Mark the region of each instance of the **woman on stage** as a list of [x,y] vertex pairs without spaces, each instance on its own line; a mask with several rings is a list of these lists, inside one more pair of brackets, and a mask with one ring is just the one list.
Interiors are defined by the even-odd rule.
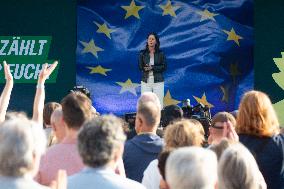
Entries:
[[142,72],[141,90],[141,94],[145,92],[152,92],[156,94],[159,98],[161,105],[162,109],[163,108],[164,86],[164,80],[163,73],[166,69],[166,59],[164,54],[160,49],[160,43],[158,35],[155,33],[150,33],[147,38],[146,48],[144,50],[140,51],[139,58],[139,68]]

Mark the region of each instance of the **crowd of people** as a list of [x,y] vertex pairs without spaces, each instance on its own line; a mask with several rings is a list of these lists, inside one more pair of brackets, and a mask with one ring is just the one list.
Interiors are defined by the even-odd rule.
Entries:
[[13,85],[13,79],[8,65],[4,61],[4,69],[6,82],[0,98],[0,188],[11,189],[42,189],[46,188],[59,189],[87,189],[91,188],[112,189],[234,189],[284,189],[284,136],[281,132],[277,117],[269,98],[265,93],[258,91],[249,91],[243,95],[236,117],[227,112],[220,112],[214,115],[209,130],[209,136],[206,140],[204,128],[198,120],[182,118],[182,110],[178,110],[178,116],[172,116],[167,113],[167,123],[159,135],[157,132],[161,118],[161,112],[162,108],[158,96],[151,92],[146,92],[142,94],[137,103],[137,111],[135,119],[135,126],[136,136],[127,140],[124,128],[126,123],[121,119],[113,115],[99,115],[92,106],[91,100],[83,93],[76,91],[72,91],[63,98],[60,103],[53,102],[45,104],[45,92],[44,85],[47,78],[57,66],[57,61],[49,67],[45,65],[39,75],[33,107],[33,115],[30,120],[23,112],[7,112]]

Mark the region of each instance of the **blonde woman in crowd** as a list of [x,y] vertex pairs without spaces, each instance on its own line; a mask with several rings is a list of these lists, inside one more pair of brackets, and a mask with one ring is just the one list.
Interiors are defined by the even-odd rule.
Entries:
[[[172,124],[168,125],[165,131],[164,137],[165,145],[165,149],[175,149],[180,147],[189,146],[202,146],[202,145],[204,141],[204,132],[203,127],[200,122],[196,120],[190,119],[192,120],[182,119],[184,120],[177,121]],[[144,176],[142,182],[143,185],[148,189],[159,189],[160,181],[160,179],[163,185],[163,181],[158,169],[158,161],[157,159],[152,161],[144,172]]]
[[184,120],[177,121],[170,125],[166,128],[164,140],[165,140],[165,148],[176,148],[186,146],[202,146],[203,143],[205,139],[204,138],[204,131],[203,127],[199,121],[192,119],[182,119]]
[[264,93],[259,91],[251,91],[244,94],[239,107],[236,130],[239,135],[240,142],[242,142],[250,151],[254,156],[266,182],[269,189],[280,189],[284,188],[284,138],[283,134],[279,134],[279,125],[277,117],[270,100],[268,96]]

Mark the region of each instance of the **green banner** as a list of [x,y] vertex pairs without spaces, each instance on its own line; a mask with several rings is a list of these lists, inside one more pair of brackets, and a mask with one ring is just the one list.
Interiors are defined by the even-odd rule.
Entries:
[[[48,80],[46,80],[45,88],[46,94],[45,102],[60,102],[63,97],[66,96],[76,83],[76,42],[77,0],[26,0],[22,1],[16,0],[1,0],[0,7],[1,7],[0,16],[1,20],[0,25],[0,40],[9,40],[0,42],[0,48],[1,52],[0,59],[0,63],[1,69],[3,65],[2,61],[5,59],[10,66],[15,82],[12,92],[9,104],[9,111],[23,111],[32,116],[33,104],[36,88],[36,82],[40,69],[44,63],[52,64],[55,60],[60,62]],[[5,85],[4,82],[3,68],[0,71],[0,93]]]
[[[10,66],[10,69],[14,79],[15,83],[36,83],[40,72],[42,68],[45,63],[52,64],[55,60],[48,60],[48,56],[51,42],[51,36],[0,36],[0,60],[2,63],[5,59]],[[55,83],[56,81],[59,65],[56,69],[52,74],[46,81],[48,83]],[[0,83],[5,83],[3,66],[1,63],[0,68]]]
[[255,61],[255,89],[262,91],[268,94],[278,115],[278,118],[282,127],[284,126],[284,52],[284,18],[284,0],[274,0],[273,3],[269,1],[259,0],[261,1],[255,1],[255,49],[254,53]]

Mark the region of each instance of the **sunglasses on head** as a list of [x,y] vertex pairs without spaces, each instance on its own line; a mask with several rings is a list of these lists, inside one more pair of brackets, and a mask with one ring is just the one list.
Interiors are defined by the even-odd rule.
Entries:
[[214,125],[211,125],[212,128],[219,129],[223,129],[225,127],[221,126],[217,126],[213,124]]

